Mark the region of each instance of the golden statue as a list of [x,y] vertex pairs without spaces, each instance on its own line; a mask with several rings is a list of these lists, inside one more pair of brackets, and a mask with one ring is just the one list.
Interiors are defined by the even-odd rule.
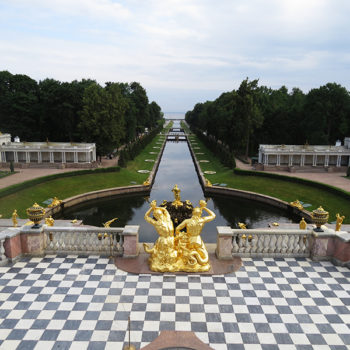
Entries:
[[18,223],[17,218],[18,216],[16,208],[12,214],[12,219],[14,228],[15,227],[17,227]]
[[[176,236],[174,236],[174,225],[171,217],[166,208],[158,207],[154,199],[145,215],[145,220],[154,226],[159,235],[159,237],[151,249],[146,243],[143,244],[145,252],[150,254],[149,261],[149,266],[152,271],[165,272],[174,272],[178,271],[193,272],[209,271],[210,266],[208,253],[200,235],[205,223],[212,221],[215,217],[214,213],[206,207],[206,203],[203,199],[199,203],[200,206],[192,209],[192,217],[184,220],[175,229]],[[173,190],[175,194],[175,201],[180,201],[179,190],[176,185]],[[201,217],[203,210],[209,215]],[[186,207],[192,203],[185,201]],[[153,212],[153,218],[149,215]]]
[[149,186],[150,185],[150,181],[149,178],[143,182],[144,187],[145,186]]
[[212,183],[207,179],[205,179],[206,181],[206,186],[211,187],[212,187]]
[[52,200],[51,204],[47,206],[51,208],[52,207],[54,207],[58,205],[63,201],[61,200],[60,200],[56,197],[55,196]]
[[301,204],[299,200],[294,200],[296,201],[290,202],[290,205],[299,209],[299,210],[303,210],[304,209],[302,204]]
[[301,230],[305,230],[307,228],[307,224],[305,220],[304,221],[304,217],[302,217],[302,219],[299,223],[299,227]]
[[54,226],[54,218],[53,220],[52,216],[51,216],[47,218],[45,218],[45,224],[48,226]]
[[246,224],[242,223],[239,222],[238,225],[240,229],[247,229]]
[[272,226],[277,227],[279,226],[279,223],[278,222],[274,222],[273,221]]
[[[215,219],[216,215],[210,210],[206,206],[207,203],[202,199],[199,203],[200,207],[195,207],[192,213],[192,217],[183,221],[180,225],[177,226],[175,231],[176,237],[176,245],[178,256],[177,267],[178,265],[178,271],[193,272],[201,272],[210,270],[209,256],[203,241],[200,236],[200,234],[205,224]],[[203,210],[207,212],[210,215],[201,217]],[[186,229],[185,233],[180,231],[185,228]]]
[[336,227],[335,231],[340,231],[343,221],[345,218],[345,216],[340,216],[340,215],[338,212],[336,215],[337,220],[336,221]]
[[114,218],[110,220],[104,223],[103,222],[103,226],[109,228],[112,223],[117,220],[118,220],[118,218]]
[[[151,255],[149,259],[149,266],[152,271],[165,272],[171,272],[178,271],[176,265],[177,253],[174,248],[174,228],[173,223],[167,209],[156,206],[156,202],[154,199],[151,203],[149,208],[144,217],[147,222],[153,225],[160,236],[154,244],[153,248],[149,248],[145,242],[143,245],[145,251]],[[153,213],[154,219],[149,216],[152,211]]]
[[172,203],[172,205],[176,207],[177,208],[178,206],[182,206],[184,204],[181,201],[180,194],[181,190],[178,188],[177,183],[172,190],[172,191],[174,194],[175,199]]

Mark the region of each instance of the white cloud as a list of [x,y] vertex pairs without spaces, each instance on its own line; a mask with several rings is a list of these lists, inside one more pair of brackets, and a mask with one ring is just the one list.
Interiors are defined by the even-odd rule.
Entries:
[[217,2],[210,0],[131,0],[127,1],[97,0],[14,0],[8,1],[0,0],[2,8],[0,15],[0,68],[29,75],[36,79],[51,77],[61,80],[92,78],[102,83],[106,81],[138,81],[148,89],[159,92],[161,106],[167,111],[172,92],[184,90],[183,99],[177,98],[178,103],[186,99],[186,104],[176,110],[187,109],[192,95],[193,105],[198,101],[198,91],[202,91],[208,97],[237,87],[245,77],[260,78],[262,84],[277,86],[286,85],[303,87],[318,86],[328,79],[335,80],[349,88],[350,27],[347,16],[350,9],[350,2],[346,0],[221,0]]

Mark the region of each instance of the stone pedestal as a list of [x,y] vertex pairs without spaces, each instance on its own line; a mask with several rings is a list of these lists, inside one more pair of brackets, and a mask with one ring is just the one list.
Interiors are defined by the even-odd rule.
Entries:
[[135,225],[126,225],[123,232],[124,240],[123,246],[124,250],[123,257],[129,258],[138,256],[139,252],[139,226]]
[[227,260],[232,259],[232,248],[233,250],[232,239],[233,234],[231,228],[227,226],[217,226],[217,243],[216,252],[215,250],[216,255],[219,260]]
[[21,229],[21,237],[22,253],[25,254],[31,254],[35,255],[44,253],[44,239],[43,226],[42,226],[38,228],[33,228],[30,226],[23,226]]

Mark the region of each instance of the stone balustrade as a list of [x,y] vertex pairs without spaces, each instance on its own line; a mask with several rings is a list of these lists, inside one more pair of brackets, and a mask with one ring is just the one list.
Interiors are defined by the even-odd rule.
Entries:
[[43,229],[44,235],[44,247],[45,253],[74,253],[105,254],[112,256],[123,256],[124,248],[124,241],[123,228],[106,228],[64,227],[50,227],[48,226]]
[[33,228],[27,225],[20,227],[8,228],[0,232],[0,265],[6,264],[9,261],[13,261],[24,255],[42,255],[48,253],[52,253],[57,254],[61,253],[76,254],[99,254],[111,256],[136,257],[139,253],[139,226],[130,225],[120,228],[111,228],[87,226],[50,226],[44,225],[38,228]]
[[233,256],[248,257],[310,257],[310,247],[312,239],[312,230],[278,229],[232,229],[228,227],[217,226],[218,236],[216,253],[219,259],[229,259]]

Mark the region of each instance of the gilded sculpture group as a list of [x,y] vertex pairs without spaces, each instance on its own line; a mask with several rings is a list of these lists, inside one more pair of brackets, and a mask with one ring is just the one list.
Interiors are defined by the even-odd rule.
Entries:
[[[202,199],[199,203],[199,207],[195,207],[192,212],[192,217],[183,221],[175,229],[169,213],[166,208],[156,206],[156,201],[152,201],[149,209],[145,214],[145,220],[154,226],[159,236],[152,249],[144,242],[144,250],[150,254],[149,263],[151,271],[166,272],[174,272],[178,271],[191,272],[202,272],[210,270],[209,256],[200,234],[205,224],[213,220],[216,215],[206,207],[206,202]],[[175,201],[179,201],[179,195],[175,189]],[[203,211],[207,212],[208,216],[202,216]],[[153,218],[149,215],[153,213]]]

